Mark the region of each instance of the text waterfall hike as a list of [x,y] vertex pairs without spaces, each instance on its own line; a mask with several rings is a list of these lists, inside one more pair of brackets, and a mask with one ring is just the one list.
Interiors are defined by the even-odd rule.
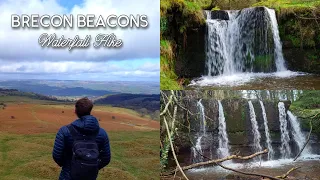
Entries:
[[[146,15],[119,15],[121,16],[114,15],[110,15],[105,18],[100,14],[97,19],[96,16],[92,14],[83,15],[78,13],[76,20],[76,27],[80,29],[83,28],[108,28],[113,29],[118,27],[121,28],[147,28],[149,24]],[[46,28],[51,28],[49,27],[58,28],[74,28],[74,17],[71,13],[69,16],[65,15],[52,15],[54,16],[46,15],[41,16],[37,14],[27,15],[23,14],[23,15],[12,14],[11,17],[11,28],[29,28],[36,29],[41,27]],[[69,38],[65,38],[63,34],[59,39],[55,33],[51,34],[44,33],[39,36],[38,42],[41,47],[66,48],[66,46],[70,52],[74,48],[86,48],[90,47],[91,41],[91,35],[87,35],[83,40],[77,34],[73,39]],[[123,44],[123,40],[117,39],[116,34],[113,33],[109,34],[99,34],[95,37],[95,41],[92,45],[96,48],[100,48],[102,46],[108,48],[120,48]]]

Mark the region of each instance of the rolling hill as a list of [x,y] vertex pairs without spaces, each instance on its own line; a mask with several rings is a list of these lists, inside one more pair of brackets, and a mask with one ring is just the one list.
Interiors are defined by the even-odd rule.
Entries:
[[121,107],[125,108],[132,109],[140,113],[142,116],[147,114],[151,114],[151,119],[156,119],[160,118],[158,117],[160,113],[159,108],[160,110],[160,95],[158,94],[150,94],[152,95],[146,94],[116,94],[114,95],[109,95],[109,96],[97,99],[93,102],[96,104],[100,104],[111,105],[117,107]]

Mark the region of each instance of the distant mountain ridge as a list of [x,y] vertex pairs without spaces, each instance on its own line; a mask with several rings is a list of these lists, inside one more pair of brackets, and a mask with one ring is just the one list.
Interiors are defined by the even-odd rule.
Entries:
[[16,89],[27,92],[32,92],[51,96],[72,97],[88,96],[89,97],[99,97],[104,95],[124,93],[139,94],[154,94],[159,93],[159,85],[155,83],[141,82],[112,82],[82,81],[72,81],[50,80],[0,80],[0,88]]
[[44,100],[52,101],[67,102],[71,102],[71,100],[59,99],[56,97],[52,96],[48,96],[35,93],[30,92],[26,92],[20,91],[16,89],[8,89],[0,88],[0,97],[3,96],[17,96],[28,97],[33,99]]
[[106,104],[119,107],[123,107],[132,109],[136,110],[140,110],[144,108],[148,110],[153,112],[159,110],[160,108],[160,94],[150,94],[152,95],[146,94],[130,94],[126,93],[124,94],[118,94],[112,95],[98,99],[97,99],[93,102],[96,104]]
[[[130,109],[137,111],[142,117],[148,115],[153,119],[158,120],[159,118],[160,110],[159,112],[160,106],[160,94],[139,94],[119,93],[121,94],[104,95],[104,97],[96,98],[98,99],[91,98],[94,102],[94,104],[106,105],[110,105],[115,107],[119,107],[123,108]],[[8,89],[0,88],[0,96],[12,96],[27,97],[33,99],[50,101],[61,102],[70,102],[68,103],[74,102],[77,98],[71,98],[66,99],[59,97],[43,95],[37,93],[20,91],[16,89]]]

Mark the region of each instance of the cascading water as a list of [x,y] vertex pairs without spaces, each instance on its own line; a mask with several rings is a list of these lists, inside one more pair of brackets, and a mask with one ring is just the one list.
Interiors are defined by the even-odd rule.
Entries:
[[206,133],[206,127],[205,112],[204,107],[202,103],[201,104],[201,99],[197,102],[197,106],[199,110],[200,116],[200,129],[203,135],[207,134]]
[[282,53],[282,47],[279,35],[275,11],[264,7],[258,7],[256,8],[247,8],[240,11],[236,10],[230,11],[205,11],[207,20],[206,21],[207,25],[206,60],[207,73],[209,76],[216,75],[230,75],[239,72],[265,72],[282,71],[286,70]]
[[203,160],[203,156],[200,155],[203,154],[202,148],[201,145],[201,140],[203,136],[199,136],[196,141],[196,143],[194,147],[193,146],[191,150],[193,159],[192,158],[193,163],[202,162]]
[[256,117],[253,105],[251,101],[248,101],[250,113],[250,117],[252,129],[254,148],[254,152],[258,152],[262,150],[262,148],[260,144],[260,140],[261,136],[258,128],[258,124],[256,118]]
[[272,160],[274,155],[274,151],[271,144],[271,140],[269,131],[267,118],[264,105],[262,101],[260,101],[260,105],[261,105],[262,112],[264,123],[265,130],[266,142],[268,150],[268,160]]
[[200,114],[200,133],[198,133],[196,143],[194,147],[192,147],[193,161],[195,163],[204,161],[203,160],[203,152],[201,142],[202,138],[205,137],[206,133],[206,127],[205,112],[203,104],[201,102],[201,98],[197,103],[198,110]]
[[[306,142],[306,138],[302,132],[300,126],[300,124],[296,116],[294,116],[288,109],[287,113],[289,118],[288,118],[292,127],[292,132],[294,140],[297,144],[300,151],[303,147],[305,142]],[[310,149],[308,145],[307,145],[302,153],[305,154],[310,154]]]
[[275,11],[272,9],[270,9],[266,8],[270,18],[272,26],[272,31],[274,43],[274,56],[276,63],[277,71],[284,71],[286,70],[285,66],[284,61],[282,50],[282,45],[280,39],[278,27],[278,23],[277,23]]
[[218,135],[219,141],[219,146],[217,150],[217,153],[219,158],[223,158],[228,156],[230,155],[229,150],[229,142],[226,129],[226,123],[224,114],[223,107],[220,100],[218,100],[219,110],[219,131]]
[[286,111],[285,106],[283,102],[279,102],[278,104],[279,116],[280,125],[281,135],[281,146],[280,151],[283,159],[289,158],[291,155],[291,151],[289,143],[290,142],[290,138],[287,126]]

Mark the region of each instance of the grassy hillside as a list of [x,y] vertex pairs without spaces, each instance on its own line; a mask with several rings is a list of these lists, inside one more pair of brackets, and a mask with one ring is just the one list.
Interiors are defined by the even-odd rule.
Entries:
[[[0,132],[0,180],[15,180],[19,179],[28,180],[54,180],[59,178],[60,168],[55,163],[52,158],[52,151],[55,135],[55,134],[22,135],[9,134]],[[130,180],[137,179],[147,180],[152,179],[159,179],[159,162],[158,149],[159,131],[154,132],[109,132],[109,136],[110,140],[112,157],[109,166],[101,170],[99,174],[98,180],[115,179],[126,179]]]
[[0,88],[0,103],[17,103],[15,102],[24,103],[33,103],[38,104],[36,103],[47,104],[53,104],[66,103],[70,103],[73,101],[69,100],[61,99],[55,98],[57,97],[43,95],[35,93],[18,91],[19,90],[13,89],[4,89]]
[[[138,114],[144,117],[148,117],[154,120],[159,120],[159,113],[160,115],[159,106],[159,101],[160,95],[152,94],[117,94],[113,95],[106,95],[96,99],[94,99],[95,104],[106,105],[110,106],[124,108],[120,111],[125,111],[132,110],[136,112],[130,112],[133,114]],[[15,89],[0,89],[0,108],[5,108],[5,103],[20,103],[43,104],[74,104],[74,100],[68,99],[59,99],[53,96],[47,96],[39,94],[19,91]]]
[[93,102],[96,104],[103,104],[110,105],[115,107],[119,107],[126,108],[134,110],[138,112],[143,116],[147,115],[151,116],[152,119],[159,119],[160,95],[156,95],[156,94],[152,95],[146,94],[117,94],[115,95],[111,95],[98,99],[97,99]]

